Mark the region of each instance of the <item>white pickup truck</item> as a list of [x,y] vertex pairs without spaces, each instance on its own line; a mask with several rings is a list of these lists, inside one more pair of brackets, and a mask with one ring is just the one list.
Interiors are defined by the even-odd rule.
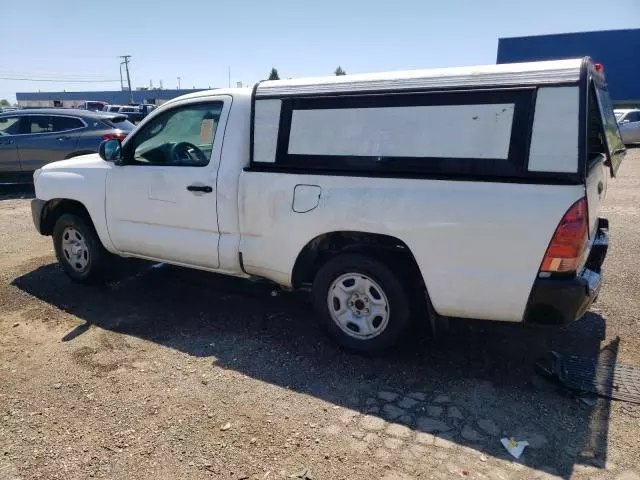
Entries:
[[608,170],[613,177],[624,154],[601,66],[586,59],[261,82],[252,89],[222,89],[191,94],[170,101],[148,116],[123,142],[107,140],[98,153],[49,164],[34,173],[36,197],[32,205],[34,223],[41,234],[52,235],[59,263],[72,279],[85,283],[100,281],[112,263],[110,256],[136,257],[244,277],[261,277],[291,289],[310,289],[318,319],[343,346],[362,351],[382,350],[397,342],[412,321],[437,315],[514,322],[566,323],[581,316],[598,294],[608,241],[607,221],[598,217]]

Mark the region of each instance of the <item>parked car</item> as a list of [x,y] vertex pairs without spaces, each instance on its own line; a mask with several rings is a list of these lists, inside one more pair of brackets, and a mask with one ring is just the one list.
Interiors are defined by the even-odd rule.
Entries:
[[122,140],[134,127],[123,115],[68,109],[33,109],[0,113],[0,182],[32,182],[32,172],[47,163],[84,154],[96,152],[101,142],[106,139],[116,138]]
[[616,109],[614,111],[622,139],[625,144],[640,143],[640,109]]
[[103,111],[106,104],[106,102],[100,101],[83,101],[75,108],[79,109],[91,111]]
[[119,112],[120,108],[122,108],[122,106],[120,105],[109,105],[109,104],[104,106],[103,111],[108,112]]
[[263,82],[253,89],[222,89],[191,94],[166,102],[122,142],[116,139],[103,142],[98,154],[50,164],[34,173],[36,197],[32,203],[33,220],[40,234],[52,236],[57,257],[66,274],[79,283],[102,281],[113,263],[112,256],[137,257],[243,277],[262,277],[288,288],[310,290],[318,320],[343,346],[360,351],[377,351],[395,344],[408,330],[410,322],[441,316],[512,322],[568,323],[583,315],[600,292],[601,268],[608,246],[607,221],[599,217],[607,168],[614,177],[624,154],[601,66],[582,59],[572,60]]
[[143,119],[156,108],[155,105],[149,104],[143,104],[139,105],[133,105],[121,106],[118,112],[125,114],[130,121],[135,124],[140,122]]

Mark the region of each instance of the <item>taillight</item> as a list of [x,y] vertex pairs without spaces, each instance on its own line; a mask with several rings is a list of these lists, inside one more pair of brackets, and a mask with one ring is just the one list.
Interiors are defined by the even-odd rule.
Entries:
[[563,217],[560,222],[554,234],[547,250],[540,269],[541,272],[556,273],[563,273],[576,272],[580,266],[585,255],[588,241],[588,207],[586,198],[582,198],[573,204]]
[[128,133],[120,132],[115,132],[113,133],[107,134],[102,137],[103,140],[117,139],[121,141],[122,141],[126,138],[127,134]]

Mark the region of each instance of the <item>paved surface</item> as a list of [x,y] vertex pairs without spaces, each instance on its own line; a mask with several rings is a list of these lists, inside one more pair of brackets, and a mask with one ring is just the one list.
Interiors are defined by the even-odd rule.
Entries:
[[[0,199],[0,479],[172,479],[278,479],[283,478],[408,480],[425,478],[528,479],[560,478],[640,480],[640,408],[600,399],[591,406],[563,395],[533,374],[533,362],[549,349],[592,355],[603,354],[620,362],[640,365],[640,268],[640,148],[630,152],[617,179],[609,182],[605,213],[611,221],[611,239],[604,290],[590,314],[564,330],[457,321],[433,343],[419,332],[399,350],[384,358],[365,358],[340,351],[316,330],[306,298],[290,294],[272,295],[270,286],[168,267],[144,269],[118,283],[97,289],[71,284],[55,264],[50,239],[38,236],[32,228],[26,191],[6,190]],[[509,456],[498,441],[506,435],[531,443],[518,462]]]

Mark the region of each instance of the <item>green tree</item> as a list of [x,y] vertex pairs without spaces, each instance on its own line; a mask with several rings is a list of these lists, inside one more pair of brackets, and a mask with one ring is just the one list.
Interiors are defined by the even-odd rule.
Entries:
[[10,102],[8,101],[9,100],[4,99],[0,100],[0,107],[8,107],[10,106]]
[[346,75],[346,71],[343,70],[341,66],[338,66],[334,72],[336,76],[339,76]]
[[280,80],[279,73],[278,75],[278,71],[276,68],[272,68],[268,78],[268,80]]

